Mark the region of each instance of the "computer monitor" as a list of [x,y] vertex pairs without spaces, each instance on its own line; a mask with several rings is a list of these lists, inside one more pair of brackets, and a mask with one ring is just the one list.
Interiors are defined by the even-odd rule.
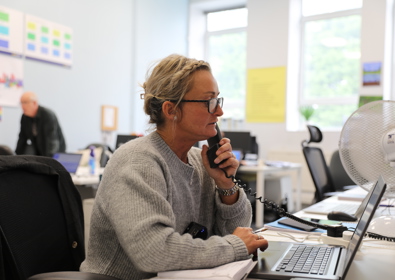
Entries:
[[250,132],[244,131],[223,131],[224,137],[229,138],[231,141],[232,149],[235,150],[241,150],[244,156],[247,153],[252,153],[257,154],[257,147],[255,139],[255,136],[251,136]]
[[137,138],[139,136],[135,135],[117,135],[117,137],[115,149],[119,148],[122,144],[124,144],[129,141]]

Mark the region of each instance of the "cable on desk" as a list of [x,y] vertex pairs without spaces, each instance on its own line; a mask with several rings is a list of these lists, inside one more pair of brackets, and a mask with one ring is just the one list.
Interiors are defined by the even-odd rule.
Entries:
[[277,232],[277,235],[281,235],[280,236],[289,238],[294,241],[299,243],[303,243],[305,241],[310,239],[310,237],[315,237],[315,241],[316,240],[318,241],[320,236],[318,235],[314,235],[310,233],[305,235],[304,237],[299,237],[301,238],[296,237],[289,233],[283,232]]
[[258,197],[257,198],[256,192],[252,193],[252,189],[251,188],[247,188],[246,184],[241,184],[241,180],[236,179],[233,175],[229,176],[227,174],[225,170],[222,171],[225,173],[226,178],[231,178],[234,184],[239,186],[241,188],[247,193],[251,196],[252,196],[258,201],[266,206],[267,208],[272,209],[278,213],[280,217],[287,217],[297,221],[303,224],[304,224],[317,228],[318,228],[326,230],[332,226],[318,224],[313,222],[307,221],[301,218],[295,216],[289,213],[283,208],[279,206],[274,202],[264,198],[262,196]]

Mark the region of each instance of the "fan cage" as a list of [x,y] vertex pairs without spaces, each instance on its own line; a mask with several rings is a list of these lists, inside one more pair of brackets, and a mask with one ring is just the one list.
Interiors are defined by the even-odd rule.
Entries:
[[395,101],[383,101],[382,100],[368,103],[362,106],[351,115],[343,126],[339,142],[339,152],[342,163],[347,173],[356,184],[368,191],[377,181],[381,174],[387,184],[387,188],[384,196],[388,198],[395,198],[395,168],[390,166],[390,163],[385,160],[385,155],[381,146],[383,136],[390,130],[395,128]]

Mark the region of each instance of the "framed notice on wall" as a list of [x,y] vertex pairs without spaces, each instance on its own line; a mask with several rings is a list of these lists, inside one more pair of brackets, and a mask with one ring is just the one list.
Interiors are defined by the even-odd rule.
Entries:
[[118,108],[114,106],[106,105],[102,105],[101,112],[101,130],[106,131],[113,131],[117,130],[118,116]]

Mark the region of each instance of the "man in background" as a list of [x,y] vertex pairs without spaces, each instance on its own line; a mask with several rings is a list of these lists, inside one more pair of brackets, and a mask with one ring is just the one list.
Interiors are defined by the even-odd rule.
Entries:
[[65,152],[66,148],[65,140],[58,120],[54,112],[47,108],[40,106],[36,95],[32,92],[25,92],[21,97],[20,101],[23,112],[20,124],[21,124],[18,142],[17,141],[16,154],[26,154],[46,156],[51,157],[58,152]]

